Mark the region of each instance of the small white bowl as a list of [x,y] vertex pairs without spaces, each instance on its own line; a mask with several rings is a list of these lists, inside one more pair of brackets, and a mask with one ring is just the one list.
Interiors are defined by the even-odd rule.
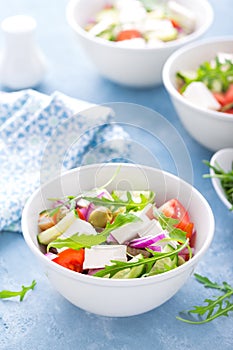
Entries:
[[194,139],[207,148],[214,151],[229,147],[233,147],[233,116],[230,114],[204,109],[190,102],[177,91],[176,74],[179,71],[195,71],[199,65],[214,58],[218,52],[229,52],[233,53],[233,36],[230,37],[219,37],[202,40],[188,45],[178,50],[172,54],[165,64],[163,70],[163,82],[175,108],[176,112],[182,123],[187,130]]
[[120,172],[108,187],[110,191],[114,189],[149,189],[155,191],[157,204],[159,205],[172,198],[178,198],[189,212],[190,219],[194,222],[197,234],[195,245],[195,255],[187,262],[179,267],[162,274],[144,278],[126,279],[111,279],[95,277],[74,272],[51,261],[40,251],[37,240],[38,226],[38,213],[49,206],[48,198],[66,195],[75,195],[85,190],[89,190],[104,184],[113,176],[119,164],[108,163],[85,166],[69,171],[40,188],[32,194],[23,211],[22,220],[22,228],[24,237],[29,247],[43,266],[46,274],[51,283],[57,291],[73,304],[87,311],[100,315],[116,317],[137,315],[153,309],[164,303],[174,295],[183,285],[192,273],[196,265],[202,258],[211,243],[214,233],[214,219],[212,211],[208,203],[198,191],[185,181],[173,175],[151,167],[131,164],[122,164]]
[[[233,148],[227,148],[219,151],[214,154],[211,159],[210,162],[211,165],[215,167],[217,163],[225,172],[227,172],[231,171],[232,167],[233,159]],[[220,180],[212,176],[211,180],[214,188],[221,201],[223,202],[228,209],[232,208],[232,205],[227,199],[221,184]],[[214,170],[210,168],[210,175],[215,175]]]
[[196,28],[194,32],[180,39],[169,42],[161,48],[130,48],[117,46],[115,43],[95,37],[84,30],[84,26],[87,24],[89,19],[91,18],[107,4],[112,4],[115,0],[70,0],[67,6],[66,15],[68,23],[75,33],[79,41],[86,53],[88,58],[93,62],[100,74],[116,83],[133,87],[142,88],[154,86],[162,83],[162,71],[163,65],[168,57],[178,48],[201,37],[209,28],[213,20],[213,11],[211,6],[207,0],[197,0],[193,1],[177,0],[177,2],[189,8],[196,16]]

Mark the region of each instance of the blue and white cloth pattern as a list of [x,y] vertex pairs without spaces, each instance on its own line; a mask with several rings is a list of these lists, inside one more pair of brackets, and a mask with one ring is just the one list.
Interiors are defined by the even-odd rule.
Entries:
[[50,96],[31,90],[22,91],[9,93],[0,92],[0,231],[21,231],[20,219],[23,207],[30,194],[41,184],[65,170],[84,164],[123,160],[129,152],[129,136],[122,128],[114,122],[113,111],[108,107],[92,105],[87,102],[74,99],[56,91]]

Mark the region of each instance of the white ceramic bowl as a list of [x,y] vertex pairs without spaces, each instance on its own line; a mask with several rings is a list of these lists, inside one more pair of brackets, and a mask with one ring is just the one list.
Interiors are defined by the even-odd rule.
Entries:
[[233,117],[229,114],[205,109],[191,103],[186,99],[177,91],[176,80],[176,73],[181,70],[185,71],[196,70],[199,65],[214,58],[218,52],[233,52],[233,37],[217,37],[199,41],[188,45],[178,50],[172,54],[165,64],[163,70],[163,82],[179,117],[184,126],[193,138],[208,149],[215,151],[228,147],[233,147]]
[[129,164],[123,164],[119,174],[107,189],[111,190],[117,189],[150,189],[155,191],[158,206],[167,200],[175,197],[179,199],[188,210],[196,228],[197,233],[195,249],[196,253],[191,260],[175,269],[160,275],[138,279],[112,279],[100,278],[82,274],[69,270],[51,261],[43,255],[38,246],[37,237],[38,229],[37,225],[38,213],[50,205],[47,198],[65,195],[72,195],[103,185],[112,177],[117,168],[118,164],[104,164],[84,166],[67,172],[35,191],[28,201],[23,211],[22,220],[22,228],[24,237],[29,247],[44,267],[45,272],[54,288],[73,304],[87,311],[101,315],[110,316],[129,316],[143,313],[157,307],[168,300],[181,288],[193,271],[196,265],[204,255],[212,240],[214,232],[214,218],[211,210],[207,202],[201,194],[189,184],[175,176],[157,169],[144,166]]
[[197,18],[196,30],[191,34],[181,39],[167,43],[163,48],[132,48],[120,47],[112,42],[94,37],[83,29],[87,22],[91,18],[106,4],[111,4],[115,0],[71,0],[68,4],[66,13],[68,23],[75,33],[87,56],[93,63],[101,75],[117,83],[133,87],[148,87],[160,84],[162,83],[162,67],[168,57],[177,49],[183,45],[197,39],[207,31],[211,24],[213,19],[213,10],[207,0],[197,0],[193,1],[177,0],[177,1],[193,11]]
[[[211,166],[216,166],[217,163],[225,172],[228,172],[232,170],[233,158],[233,148],[228,148],[220,150],[213,155],[210,161]],[[228,209],[232,208],[232,204],[227,199],[223,189],[220,181],[218,178],[212,177],[211,180],[214,188],[221,201],[223,202]],[[214,170],[210,168],[210,175],[215,175]]]

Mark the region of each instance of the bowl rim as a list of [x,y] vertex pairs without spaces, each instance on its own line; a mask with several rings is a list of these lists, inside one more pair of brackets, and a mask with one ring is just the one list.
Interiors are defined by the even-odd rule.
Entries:
[[227,113],[216,111],[200,107],[190,102],[181,95],[175,87],[170,78],[170,71],[172,67],[175,60],[179,59],[183,54],[188,52],[191,50],[203,47],[207,44],[212,44],[226,42],[233,42],[233,35],[226,36],[217,36],[209,38],[201,39],[197,41],[188,44],[180,48],[170,55],[170,56],[166,61],[163,67],[162,76],[163,83],[167,91],[174,99],[199,113],[201,112],[203,117],[207,118],[209,117],[214,118],[218,120],[223,120],[230,123],[232,122],[232,115]]
[[[124,287],[133,286],[138,286],[151,284],[172,278],[174,278],[186,270],[194,269],[195,266],[200,259],[205,253],[209,247],[214,237],[215,223],[214,216],[209,204],[203,195],[193,186],[184,180],[175,175],[166,171],[148,166],[140,165],[145,171],[151,170],[169,177],[180,181],[181,184],[184,184],[203,201],[207,210],[210,220],[209,234],[200,250],[188,261],[184,264],[174,269],[161,274],[139,279],[135,278],[131,279],[111,279],[95,277],[95,276],[86,275],[72,271],[51,261],[40,251],[38,247],[34,244],[27,226],[27,214],[31,204],[36,196],[39,194],[42,189],[50,184],[57,179],[66,176],[67,174],[74,173],[85,167],[86,169],[97,168],[103,165],[103,163],[98,163],[79,167],[63,172],[61,175],[54,178],[35,190],[29,198],[26,203],[22,213],[22,228],[23,236],[27,244],[36,257],[40,259],[48,268],[69,278],[71,278],[83,283],[100,285],[103,286],[115,287],[126,286]],[[140,164],[126,163],[105,163],[106,166],[111,167],[116,167],[120,164],[127,167],[134,167]]]
[[[223,203],[228,209],[232,208],[232,204],[228,201],[225,194],[223,190],[219,179],[212,177],[211,176],[211,181],[214,188],[218,196]],[[216,161],[218,163],[219,163],[221,167],[223,166],[220,164],[221,160],[221,158],[225,156],[225,155],[229,156],[229,159],[233,161],[233,148],[224,148],[214,153],[211,158],[210,163],[210,164],[214,166]],[[210,175],[214,175],[214,170],[210,168]]]
[[120,49],[124,51],[145,52],[155,52],[160,51],[158,52],[164,51],[184,45],[192,41],[196,40],[200,37],[209,29],[213,22],[214,18],[214,11],[212,6],[208,0],[201,0],[200,3],[203,7],[203,11],[206,10],[206,19],[203,25],[199,28],[190,34],[179,39],[168,42],[166,42],[164,46],[160,47],[148,47],[140,48],[119,46],[110,41],[99,38],[91,35],[82,28],[74,19],[73,12],[75,8],[81,0],[69,0],[66,6],[66,18],[68,23],[72,29],[82,37],[97,44],[114,49]]

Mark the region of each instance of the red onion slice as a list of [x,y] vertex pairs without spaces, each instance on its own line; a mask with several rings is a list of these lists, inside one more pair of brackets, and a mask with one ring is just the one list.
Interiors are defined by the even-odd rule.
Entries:
[[[133,248],[137,248],[141,249],[151,247],[151,246],[154,247],[156,246],[152,246],[157,242],[167,237],[165,233],[161,233],[155,236],[149,235],[150,236],[145,236],[141,238],[137,238],[130,241],[128,245],[132,247]],[[150,248],[154,250],[156,248]]]

